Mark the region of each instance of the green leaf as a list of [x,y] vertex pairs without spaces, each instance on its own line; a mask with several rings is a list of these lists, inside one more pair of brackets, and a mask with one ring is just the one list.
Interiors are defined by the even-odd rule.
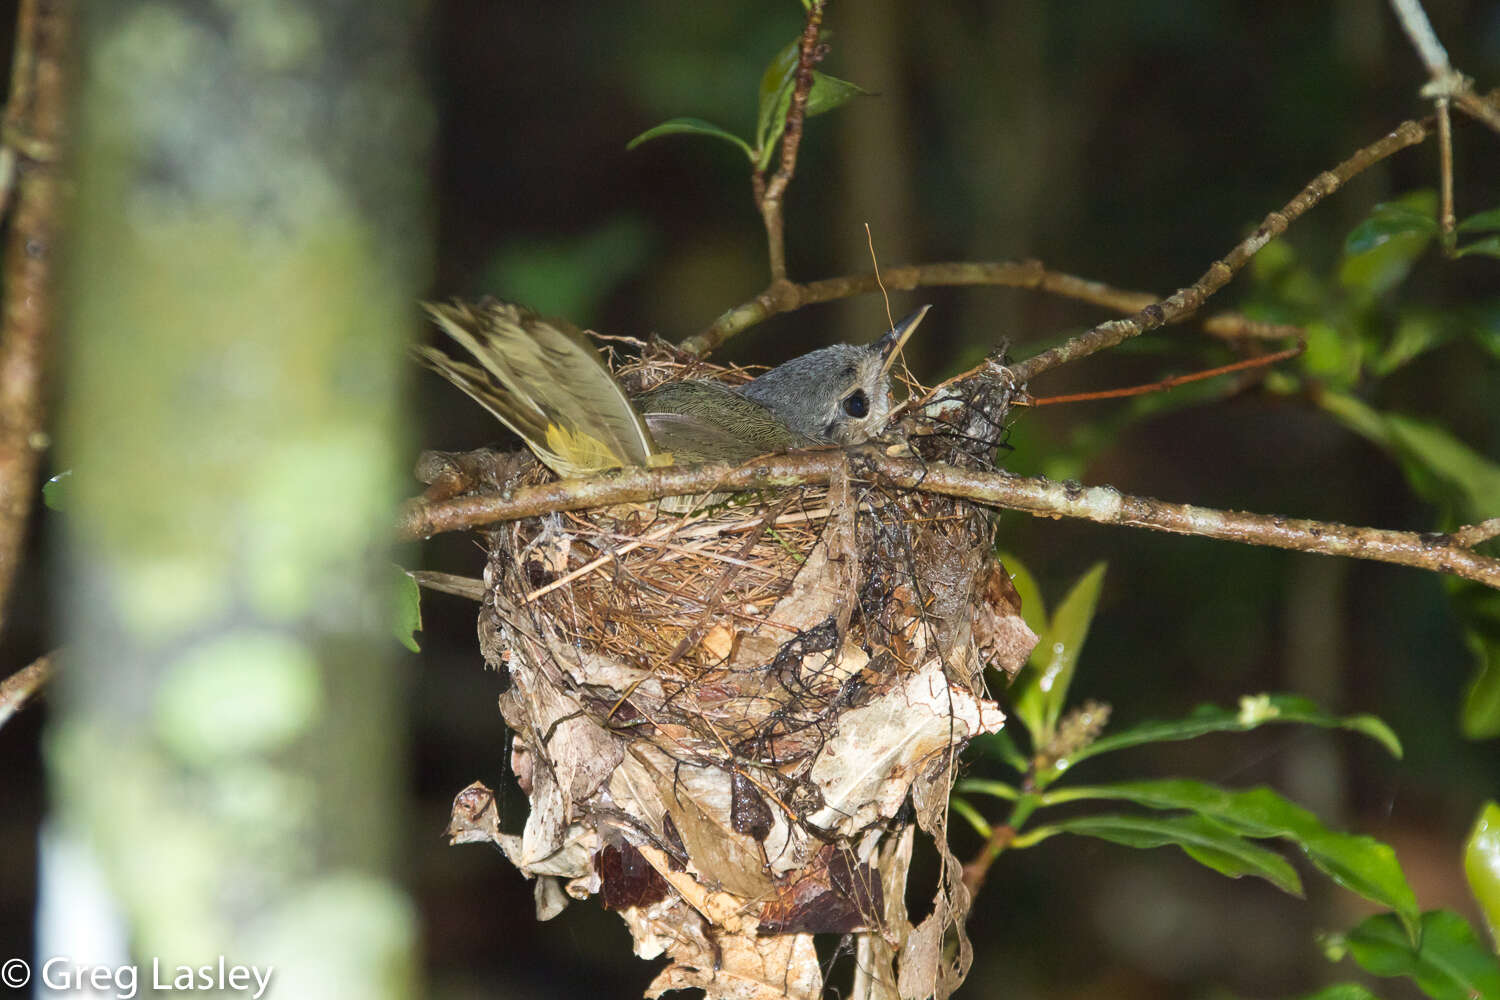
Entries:
[[[762,75],[759,91],[755,148],[759,155],[752,153],[758,169],[764,169],[769,163],[776,145],[785,130],[786,117],[795,87],[795,77],[800,55],[800,36],[777,53]],[[811,118],[833,110],[850,100],[867,92],[855,84],[814,70],[803,117]],[[823,39],[831,38],[831,33],[823,32]]]
[[49,478],[43,485],[42,490],[43,503],[51,510],[64,511],[68,506],[71,487],[70,480],[73,474],[73,470],[69,469]]
[[764,153],[779,138],[780,129],[772,137],[771,130],[778,117],[778,108],[782,108],[779,115],[784,129],[785,108],[789,103],[800,52],[800,36],[777,53],[767,66],[761,78],[758,97],[757,123],[755,135],[755,148]]
[[1320,871],[1344,888],[1395,911],[1400,916],[1415,940],[1420,918],[1417,902],[1391,847],[1372,838],[1328,830],[1314,814],[1266,787],[1237,791],[1183,778],[1070,788],[1047,794],[1046,805],[1081,799],[1127,800],[1149,808],[1190,810],[1247,837],[1285,839],[1297,846]]
[[1488,740],[1500,736],[1500,639],[1482,634],[1479,630],[1470,629],[1465,632],[1466,643],[1475,657],[1476,667],[1464,694],[1460,712],[1460,729],[1464,738],[1472,740]]
[[815,71],[806,106],[806,117],[813,117],[828,113],[859,96],[868,96],[869,92],[852,82],[823,73]]
[[1058,606],[1041,638],[1013,686],[1012,705],[1031,731],[1033,746],[1039,749],[1051,740],[1066,701],[1078,659],[1094,615],[1106,567],[1099,562],[1080,578]]
[[1465,920],[1450,910],[1428,911],[1422,915],[1420,946],[1414,947],[1393,915],[1383,914],[1367,919],[1347,934],[1329,939],[1327,946],[1331,953],[1338,954],[1346,950],[1363,969],[1378,976],[1411,978],[1433,1000],[1500,1000],[1500,967]]
[[980,837],[987,840],[993,835],[993,828],[977,809],[965,799],[958,796],[950,797],[949,805],[951,809],[970,824]]
[[690,117],[678,117],[662,123],[641,133],[627,143],[627,150],[631,150],[648,141],[668,135],[681,134],[704,135],[720,139],[738,146],[750,159],[754,160],[754,153],[748,143],[738,136],[714,124],[701,119]]
[[1415,260],[1425,252],[1437,231],[1435,192],[1424,190],[1410,193],[1397,201],[1377,205],[1366,220],[1352,230],[1345,242],[1345,258],[1340,269],[1340,281],[1346,288],[1372,296],[1380,295],[1404,280]]
[[395,637],[411,652],[421,652],[414,633],[422,629],[420,602],[421,597],[419,584],[402,567],[392,564],[398,578],[393,583],[393,615],[391,626]]
[[[1462,505],[1459,516],[1465,520],[1476,521],[1500,514],[1500,466],[1470,448],[1441,426],[1394,413],[1388,413],[1384,415],[1392,444],[1405,459],[1421,464],[1441,483],[1457,494]],[[1440,495],[1434,495],[1429,486],[1422,494],[1430,499],[1449,499]]]
[[1500,803],[1491,800],[1484,805],[1466,842],[1464,852],[1464,870],[1472,893],[1488,926],[1492,944],[1500,948]]
[[1362,346],[1356,337],[1347,337],[1336,327],[1326,322],[1316,321],[1306,325],[1305,349],[1301,361],[1302,368],[1307,372],[1325,379],[1334,379],[1341,385],[1349,385],[1358,375],[1362,350]]
[[998,759],[1018,772],[1024,773],[1030,767],[1030,761],[1017,747],[1008,726],[997,732],[978,736],[971,742],[971,746],[981,755]]
[[997,557],[1009,575],[1021,601],[1020,612],[1026,624],[1039,636],[1043,636],[1048,628],[1048,619],[1044,599],[1034,576],[1020,559],[1012,553],[1002,551],[997,553]]
[[1283,891],[1300,896],[1302,892],[1300,879],[1289,863],[1277,853],[1255,845],[1234,832],[1201,816],[1189,815],[1161,817],[1120,815],[1091,815],[1071,818],[1035,829],[1015,839],[1012,846],[1018,848],[1032,846],[1056,834],[1065,833],[1094,837],[1125,846],[1142,849],[1176,845],[1199,863],[1230,877],[1253,875],[1265,879]]
[[1331,985],[1298,999],[1302,1000],[1379,1000],[1378,996],[1359,984],[1355,983],[1343,983]]
[[1500,512],[1500,466],[1461,442],[1441,426],[1401,415],[1378,411],[1351,395],[1328,391],[1320,396],[1319,405],[1345,425],[1390,452],[1401,464],[1405,477],[1413,491],[1424,498],[1453,508],[1453,515],[1461,521],[1479,521]]
[[1454,256],[1462,257],[1476,254],[1500,258],[1500,235],[1495,235],[1455,249]]
[[1422,354],[1447,342],[1451,335],[1436,315],[1418,314],[1408,314],[1402,316],[1393,335],[1382,353],[1372,364],[1371,371],[1378,376],[1388,375]]
[[1297,723],[1329,728],[1342,728],[1361,733],[1377,741],[1398,759],[1403,755],[1398,738],[1383,721],[1372,715],[1337,716],[1322,710],[1313,701],[1300,696],[1283,694],[1243,696],[1236,711],[1212,705],[1201,705],[1180,720],[1151,721],[1102,737],[1074,755],[1072,764],[1102,753],[1157,742],[1185,740],[1216,732],[1246,732],[1270,723]]
[[976,778],[965,778],[956,783],[955,791],[959,793],[969,793],[986,795],[1008,801],[1014,801],[1018,799],[1021,793],[1015,787],[1003,782]]
[[[1010,701],[1014,717],[1024,726],[1033,751],[1040,746],[1044,724],[1044,707],[1040,694],[1026,678],[1035,676],[1041,656],[1038,651],[1051,648],[1048,638],[1049,626],[1044,599],[1035,578],[1018,558],[1009,553],[999,553],[999,559],[1010,575],[1021,601],[1021,613],[1024,621],[1039,638],[1019,679],[1011,687]],[[1030,764],[1023,764],[1020,769],[1024,770]]]
[[1456,229],[1461,232],[1500,230],[1500,208],[1494,208],[1468,217],[1458,222]]
[[1352,230],[1346,239],[1344,249],[1346,254],[1351,256],[1368,253],[1395,237],[1410,234],[1435,235],[1439,228],[1435,215],[1409,205],[1397,202],[1377,204],[1369,216]]

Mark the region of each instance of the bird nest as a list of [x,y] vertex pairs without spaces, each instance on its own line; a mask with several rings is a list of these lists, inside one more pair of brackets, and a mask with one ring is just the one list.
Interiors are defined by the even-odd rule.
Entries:
[[[969,902],[946,842],[947,799],[958,753],[972,737],[999,729],[1004,715],[985,693],[985,667],[1017,670],[1036,639],[1023,625],[1008,577],[993,559],[990,519],[984,510],[946,497],[880,488],[849,471],[827,485],[705,501],[684,514],[641,503],[519,521],[491,532],[479,633],[485,658],[511,679],[499,706],[515,737],[512,768],[532,806],[522,832],[500,830],[489,790],[476,782],[455,800],[453,839],[494,841],[537,885],[538,916],[551,917],[568,901],[597,894],[628,923],[639,955],[672,959],[647,992],[699,987],[710,997],[817,997],[825,987],[812,936],[855,934],[861,995],[872,997],[947,995],[967,972],[969,949],[961,927]],[[891,442],[920,438],[926,457],[976,462],[975,413],[997,427],[1008,382],[969,387],[909,412]],[[933,839],[944,862],[930,916],[913,926],[905,909],[907,868],[918,829]],[[649,361],[620,375],[642,386],[661,376]]]

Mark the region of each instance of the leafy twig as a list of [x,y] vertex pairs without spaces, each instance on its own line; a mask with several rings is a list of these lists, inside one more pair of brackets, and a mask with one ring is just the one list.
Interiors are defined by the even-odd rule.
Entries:
[[762,169],[756,169],[752,177],[753,192],[766,229],[772,287],[786,280],[783,198],[787,187],[794,175],[806,111],[808,96],[813,86],[814,66],[821,56],[819,41],[825,0],[816,0],[810,5],[801,40],[791,99],[786,115],[786,125],[781,142],[781,155],[778,168],[768,181]]
[[1460,529],[1452,535],[1396,531],[1203,507],[1132,496],[1106,486],[1091,487],[891,457],[875,445],[846,450],[826,450],[767,456],[739,467],[719,462],[694,466],[620,470],[606,478],[565,480],[517,489],[505,496],[465,496],[438,502],[410,500],[400,516],[398,531],[404,540],[560,511],[720,491],[735,492],[823,484],[848,462],[863,480],[892,488],[923,491],[1043,516],[1058,516],[1293,550],[1366,559],[1448,573],[1500,589],[1500,560],[1476,554],[1464,543],[1476,529]]
[[1446,50],[1437,37],[1419,0],[1391,0],[1393,9],[1427,69],[1431,79],[1422,94],[1434,98],[1439,143],[1441,206],[1439,217],[1440,238],[1445,253],[1452,255],[1456,242],[1456,220],[1453,197],[1450,101],[1455,95],[1472,91],[1472,81],[1454,69]]
[[63,136],[66,102],[66,57],[73,7],[67,0],[23,0],[19,8],[11,98],[4,117],[4,148],[15,173],[15,197],[5,255],[0,343],[0,616],[14,582],[29,517],[35,502],[37,469],[43,437],[44,379],[53,314],[52,271],[61,192],[54,156]]

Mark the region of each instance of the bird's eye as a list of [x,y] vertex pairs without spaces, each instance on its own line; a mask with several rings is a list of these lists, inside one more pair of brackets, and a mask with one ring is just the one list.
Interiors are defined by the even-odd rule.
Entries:
[[854,418],[861,418],[867,415],[869,409],[866,395],[863,390],[857,390],[842,400],[842,407],[845,413]]

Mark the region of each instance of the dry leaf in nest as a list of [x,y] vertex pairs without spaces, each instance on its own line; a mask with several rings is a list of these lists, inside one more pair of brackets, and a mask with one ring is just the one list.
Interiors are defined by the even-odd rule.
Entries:
[[[514,737],[531,809],[520,835],[501,833],[472,786],[455,803],[454,839],[492,838],[524,873],[538,879],[539,916],[551,915],[565,898],[598,894],[627,921],[639,955],[671,959],[647,994],[696,986],[712,998],[815,997],[824,989],[812,934],[856,935],[862,997],[946,996],[963,978],[970,952],[961,927],[969,905],[957,861],[946,848],[946,811],[957,755],[970,738],[999,729],[1004,716],[984,692],[983,668],[1016,669],[1036,640],[1020,620],[1007,576],[993,564],[988,515],[957,500],[860,486],[847,473],[820,487],[757,495],[679,517],[645,503],[519,522],[492,533],[479,635],[487,660],[511,678],[500,707]],[[912,842],[917,828],[933,839],[944,862],[931,915],[913,928],[903,907]],[[661,374],[649,361],[630,375],[647,383]]]

